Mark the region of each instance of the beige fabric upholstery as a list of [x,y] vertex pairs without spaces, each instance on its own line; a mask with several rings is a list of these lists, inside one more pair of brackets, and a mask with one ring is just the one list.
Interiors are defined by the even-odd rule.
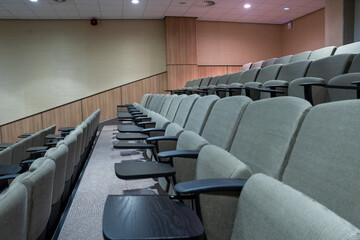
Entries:
[[[202,216],[206,234],[208,239],[230,239],[231,234],[235,218],[235,211],[238,200],[239,192],[212,192],[200,195],[200,201]],[[211,145],[206,145],[201,149],[196,166],[196,174],[195,179],[222,178],[237,178],[246,179],[252,175],[250,168],[226,151],[218,147]]]
[[305,119],[297,137],[282,179],[284,183],[289,185],[311,197],[353,224],[358,227],[360,226],[360,218],[358,213],[360,209],[360,182],[359,178],[360,164],[359,158],[360,154],[359,141],[360,143],[360,135],[358,134],[360,130],[359,118],[360,114],[360,106],[358,100],[346,100],[317,105],[311,109]]
[[338,47],[335,52],[334,55],[341,54],[350,53],[355,54],[359,54],[360,52],[360,42],[356,42],[352,43],[344,45]]
[[52,201],[53,204],[57,203],[61,198],[61,196],[64,190],[65,181],[67,164],[68,149],[67,145],[63,144],[56,147],[50,149],[46,152],[45,157],[49,159],[53,160],[56,165],[56,169],[54,179],[54,185],[53,189],[54,189]]
[[0,194],[0,229],[1,239],[22,240],[26,240],[27,232],[27,201],[28,203],[27,194],[27,190],[25,186],[19,183],[15,183],[10,186],[6,191]]
[[300,61],[304,61],[308,59],[311,53],[311,51],[304,51],[306,52],[302,52],[292,56],[289,63],[297,62]]
[[276,98],[266,99],[253,102],[248,105],[243,115],[236,133],[232,144],[230,148],[230,152],[241,161],[250,167],[253,173],[264,173],[275,178],[279,178],[282,174],[287,162],[289,152],[290,152],[297,133],[298,129],[311,106],[308,102],[300,98],[288,97],[278,97]]
[[311,60],[317,60],[323,58],[328,57],[334,54],[336,47],[334,46],[328,46],[330,47],[326,47],[312,51],[308,59]]
[[237,128],[239,124],[241,118],[246,108],[251,101],[251,99],[247,97],[243,96],[234,96],[221,99],[216,102],[207,120],[202,133],[201,136],[212,144],[222,148],[226,150],[229,150],[231,144]]
[[26,186],[27,190],[28,201],[27,203],[28,207],[27,216],[27,240],[33,240],[37,239],[46,227],[50,216],[51,208],[52,197],[54,178],[55,168],[56,168],[55,164],[52,160],[48,159],[40,158],[33,163],[30,168],[28,172],[22,174],[16,178],[15,178],[10,187],[16,183],[20,183]]
[[5,150],[0,151],[0,164],[11,164],[12,150],[12,148],[8,147],[4,149]]
[[[180,182],[194,180],[195,173],[196,159],[190,158],[175,158],[173,159],[175,170],[176,168],[176,178],[178,183]],[[184,131],[184,132],[180,134],[179,138],[177,143],[176,150],[199,150],[204,146],[208,144],[208,141],[207,141],[195,133],[191,131]]]
[[238,206],[236,220],[231,240],[276,240],[280,239],[293,240],[314,239],[351,240],[360,239],[360,231],[355,227],[326,208],[305,195],[276,180],[261,174],[256,174],[247,182],[241,194]]

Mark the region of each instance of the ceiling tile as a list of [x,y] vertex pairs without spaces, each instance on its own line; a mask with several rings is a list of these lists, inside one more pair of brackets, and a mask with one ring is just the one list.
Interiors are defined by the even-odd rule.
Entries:
[[100,5],[100,10],[103,11],[122,11],[123,8],[122,5],[118,5],[109,4],[105,5]]

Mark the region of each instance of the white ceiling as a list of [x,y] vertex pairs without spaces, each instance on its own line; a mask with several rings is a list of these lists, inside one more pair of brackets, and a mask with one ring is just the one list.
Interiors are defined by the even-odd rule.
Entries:
[[[200,20],[209,21],[219,21],[242,22],[282,24],[323,8],[325,5],[325,0],[213,0],[216,4],[210,7],[202,7],[204,0],[138,0],[141,2],[136,5],[132,4],[130,0],[68,0],[63,3],[58,3],[53,0],[39,0],[35,4],[29,0],[0,0],[0,19],[89,19],[93,17],[100,19],[162,19],[166,16],[196,17]],[[249,9],[243,7],[246,2],[253,6]],[[288,11],[283,10],[284,7],[290,7]]]

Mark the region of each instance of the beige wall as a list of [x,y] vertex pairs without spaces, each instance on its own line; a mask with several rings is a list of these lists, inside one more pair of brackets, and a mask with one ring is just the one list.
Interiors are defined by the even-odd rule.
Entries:
[[297,19],[292,22],[292,28],[290,29],[287,28],[287,24],[282,25],[282,55],[296,54],[303,51],[319,49],[325,46],[325,10],[323,9],[318,11]]
[[197,21],[196,37],[197,39],[197,51],[198,65],[241,65],[251,61],[256,61],[276,57],[280,57],[282,53],[281,25],[261,24],[233,23],[219,22]]
[[31,21],[1,20],[0,25],[1,32],[0,41],[0,97],[1,101],[0,112],[5,114],[0,114],[0,125],[21,118],[118,86],[143,78],[166,71],[165,36],[165,24],[163,20],[104,20],[96,27],[91,26],[87,20],[69,21]]

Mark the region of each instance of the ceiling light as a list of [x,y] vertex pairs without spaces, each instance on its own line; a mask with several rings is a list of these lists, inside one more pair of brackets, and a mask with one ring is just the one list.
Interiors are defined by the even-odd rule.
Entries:
[[139,2],[139,0],[132,0],[133,5],[134,4],[138,4]]
[[251,5],[249,4],[245,4],[244,7],[245,8],[247,9],[251,7]]
[[67,1],[65,0],[52,0],[55,2],[61,3]]
[[29,0],[32,2],[38,2],[38,0]]
[[285,7],[285,8],[282,9],[286,11],[290,10],[290,8],[289,7]]

